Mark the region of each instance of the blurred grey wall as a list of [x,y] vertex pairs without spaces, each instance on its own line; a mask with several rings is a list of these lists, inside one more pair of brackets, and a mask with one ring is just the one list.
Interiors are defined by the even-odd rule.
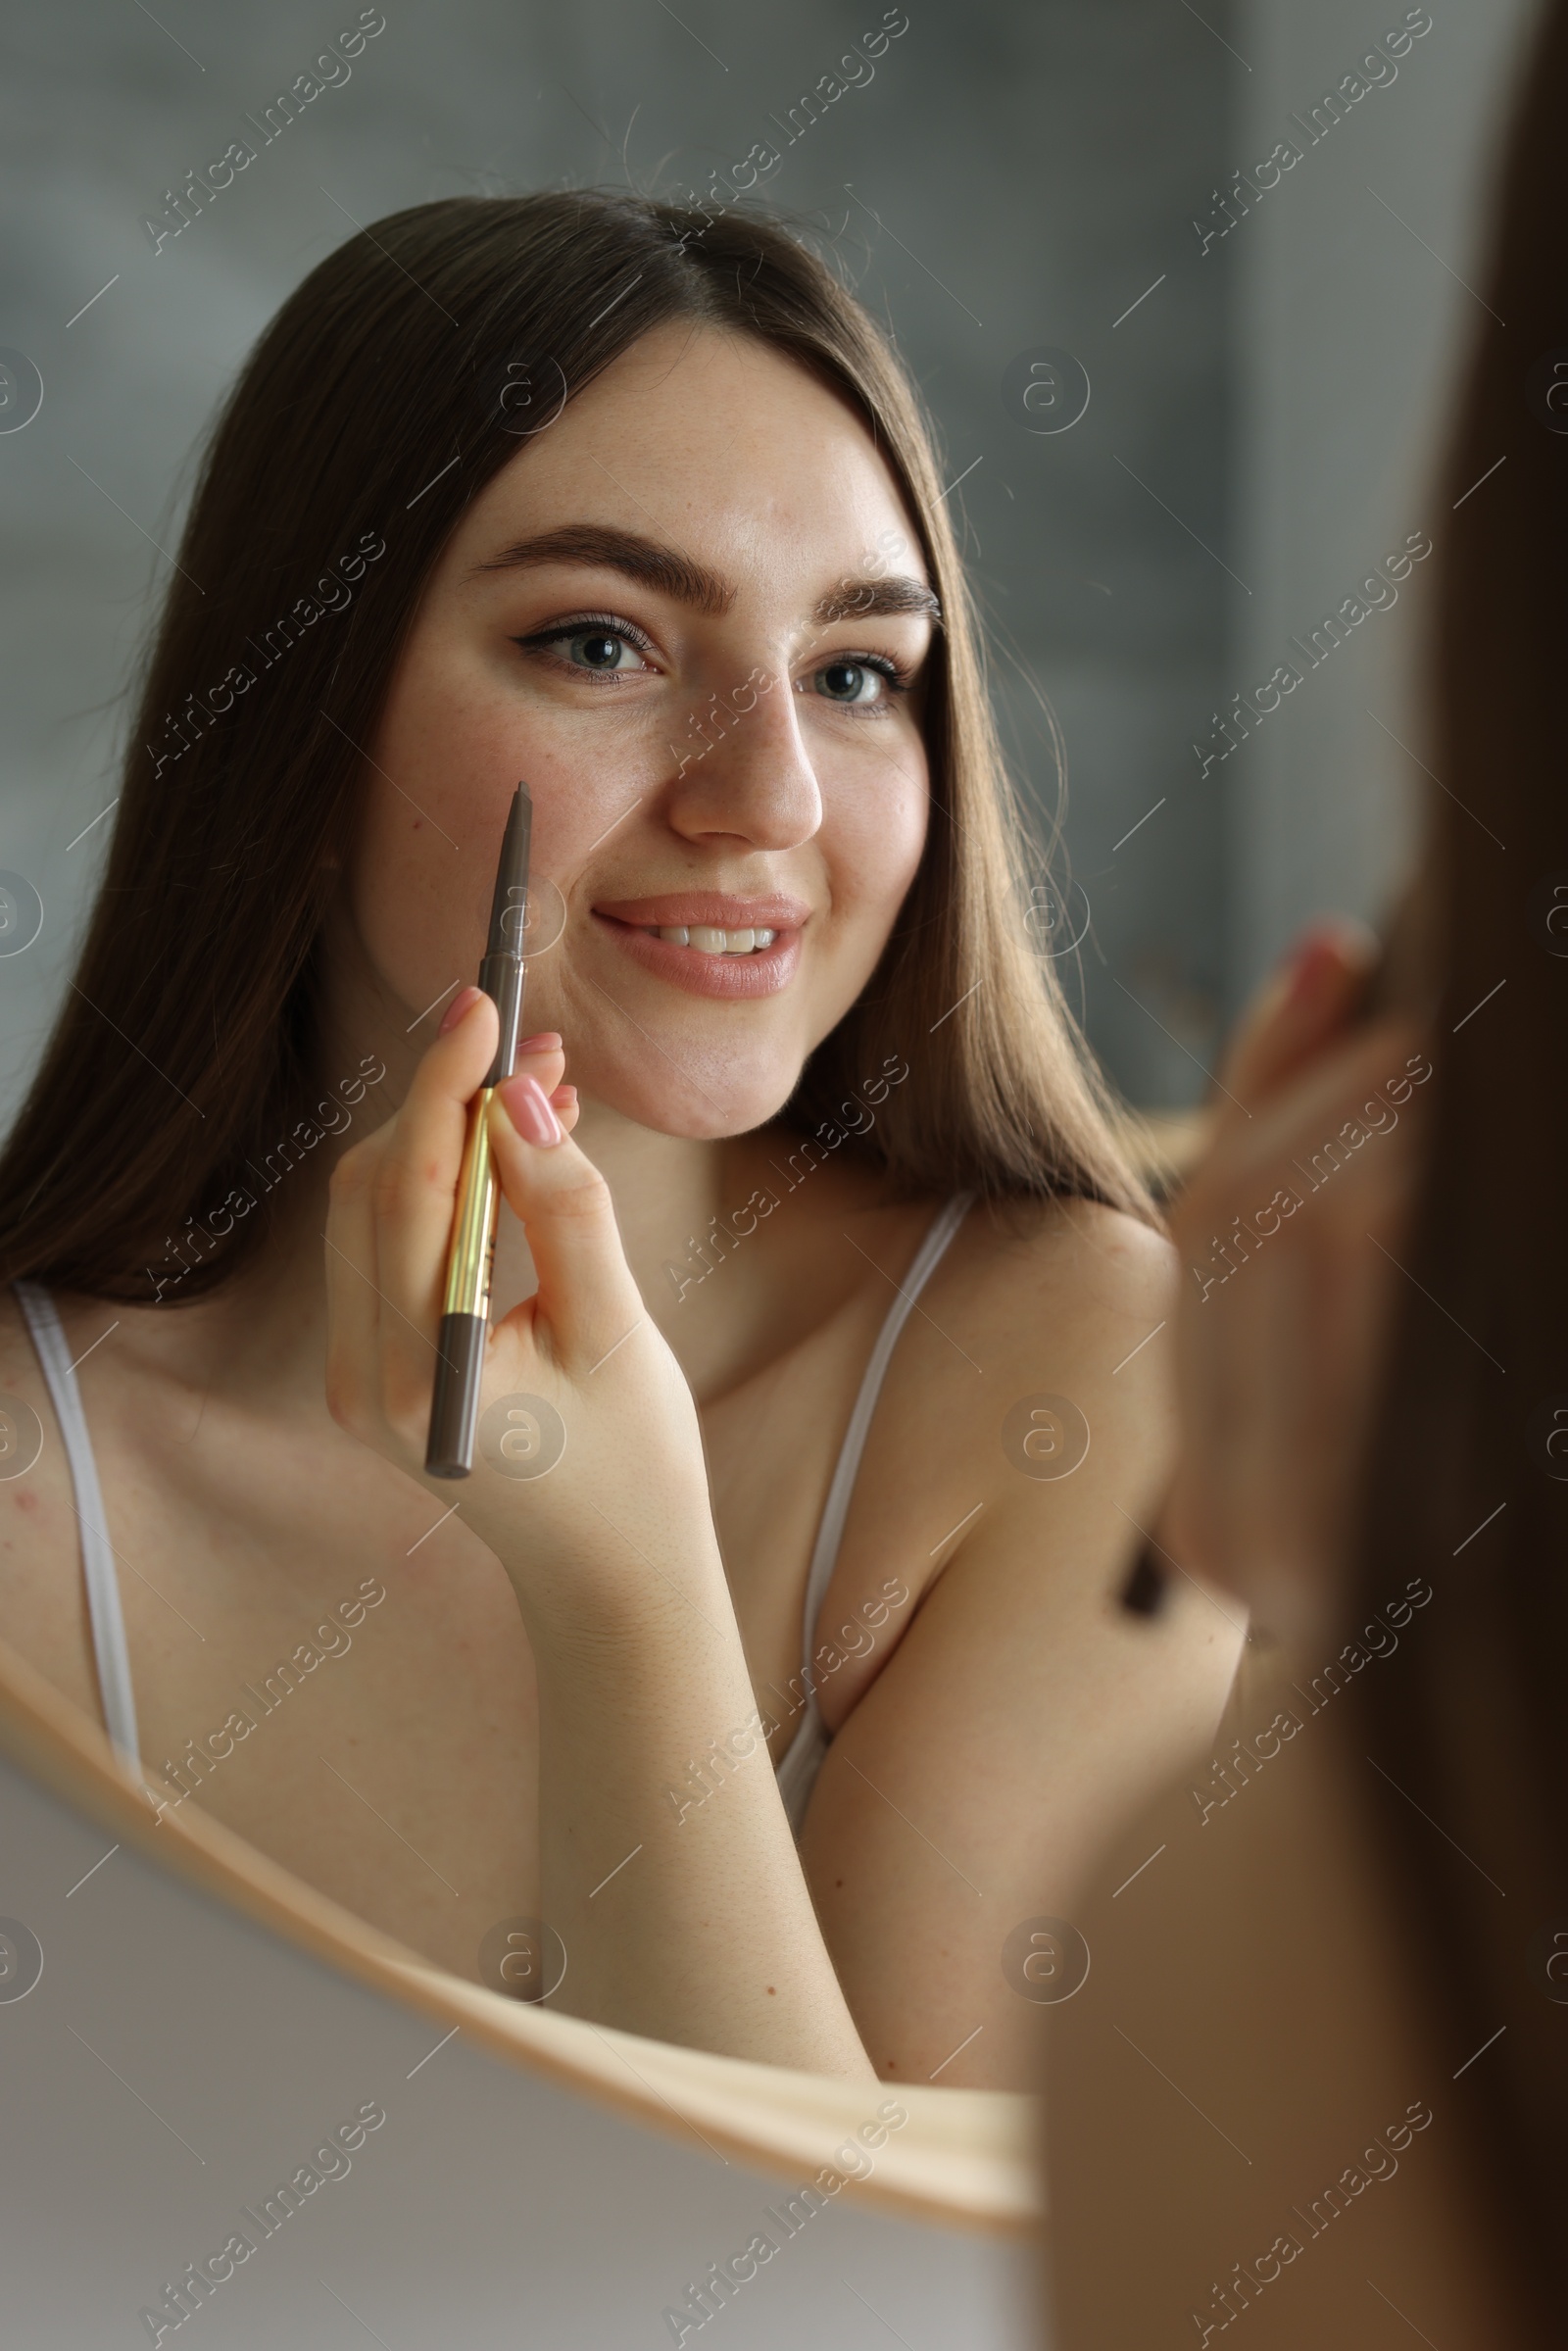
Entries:
[[41,372],[43,407],[22,430],[0,430],[4,698],[0,721],[0,868],[25,876],[45,909],[36,943],[0,960],[0,1113],[16,1101],[62,992],[112,825],[125,677],[167,578],[198,436],[267,317],[325,251],[384,212],[440,195],[607,180],[673,193],[773,137],[784,155],[765,201],[825,232],[865,301],[891,327],[941,424],[953,502],[992,631],[998,697],[1016,757],[1044,816],[1059,807],[1051,709],[1065,748],[1067,866],[1061,966],[1116,1079],[1145,1104],[1195,1100],[1236,989],[1311,903],[1360,903],[1395,832],[1371,728],[1348,714],[1381,615],[1235,759],[1201,772],[1193,746],[1225,697],[1269,675],[1275,645],[1423,512],[1393,486],[1413,449],[1409,416],[1453,333],[1451,281],[1356,189],[1368,179],[1450,266],[1463,269],[1471,164],[1518,0],[1445,0],[1392,87],[1375,92],[1232,234],[1201,241],[1215,187],[1267,153],[1280,117],[1400,14],[1342,0],[908,0],[906,31],[802,135],[785,145],[776,123],[882,16],[881,5],[625,0],[393,0],[344,86],[325,90],[182,235],[156,253],[141,219],[228,143],[357,12],[297,0],[244,12],[211,0],[13,0],[4,40],[0,340]]

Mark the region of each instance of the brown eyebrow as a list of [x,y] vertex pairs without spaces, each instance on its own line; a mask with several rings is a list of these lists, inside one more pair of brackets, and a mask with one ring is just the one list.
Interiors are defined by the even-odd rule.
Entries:
[[[573,523],[511,545],[473,568],[478,573],[572,562],[611,569],[668,595],[705,614],[722,617],[733,606],[737,592],[730,582],[677,549],[630,532],[595,525]],[[941,605],[929,586],[911,576],[845,580],[817,602],[811,619],[821,627],[851,618],[921,613],[942,624]]]
[[710,616],[721,616],[731,609],[737,593],[731,584],[678,550],[626,531],[579,523],[564,526],[510,546],[473,569],[483,572],[560,563],[576,563],[616,570],[639,583],[651,586]]
[[930,616],[940,627],[943,616],[939,600],[928,585],[908,575],[877,579],[846,580],[816,604],[811,617],[821,626],[852,618],[916,613]]

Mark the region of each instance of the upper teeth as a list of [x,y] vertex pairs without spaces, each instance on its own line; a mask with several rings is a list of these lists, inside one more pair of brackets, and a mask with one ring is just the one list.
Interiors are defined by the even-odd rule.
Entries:
[[729,930],[708,925],[681,926],[656,926],[655,935],[669,943],[691,947],[707,954],[746,954],[772,946],[776,935],[775,929],[759,927]]

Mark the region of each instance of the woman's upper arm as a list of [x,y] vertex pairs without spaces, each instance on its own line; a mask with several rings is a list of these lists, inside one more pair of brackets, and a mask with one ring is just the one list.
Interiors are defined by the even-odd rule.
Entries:
[[[802,1852],[837,1970],[874,2064],[884,2078],[1018,2087],[1028,2079],[1038,1986],[1022,1974],[1010,1936],[1027,1951],[1029,1921],[1068,1919],[1095,1854],[1165,1773],[1213,1735],[1243,1638],[1238,1611],[1180,1579],[1158,1618],[1132,1617],[1116,1604],[1140,1520],[1148,1527],[1169,1465],[1168,1365],[1160,1334],[1126,1360],[1168,1302],[1169,1252],[1152,1241],[1119,1263],[1094,1251],[1079,1280],[1044,1282],[1051,1333],[999,1329],[987,1353],[982,1419],[1000,1424],[1014,1403],[1042,1392],[1068,1396],[1088,1422],[1089,1449],[1067,1475],[1035,1475],[992,1438],[996,1468],[975,1529],[923,1595],[899,1647],[835,1735],[808,1814]],[[1059,1466],[1049,1436],[1033,1459],[1041,1470]]]

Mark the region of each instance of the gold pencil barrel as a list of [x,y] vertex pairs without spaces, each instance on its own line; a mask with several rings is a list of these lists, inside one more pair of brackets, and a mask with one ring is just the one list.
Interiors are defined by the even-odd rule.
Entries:
[[487,1130],[493,1088],[483,1088],[472,1102],[459,1182],[443,1312],[484,1317],[488,1310],[498,1207],[498,1182]]
[[488,1118],[492,1089],[485,1087],[470,1104],[448,1263],[448,1277],[437,1346],[437,1360],[425,1463],[426,1474],[454,1480],[471,1473],[486,1345],[499,1190],[488,1135]]

